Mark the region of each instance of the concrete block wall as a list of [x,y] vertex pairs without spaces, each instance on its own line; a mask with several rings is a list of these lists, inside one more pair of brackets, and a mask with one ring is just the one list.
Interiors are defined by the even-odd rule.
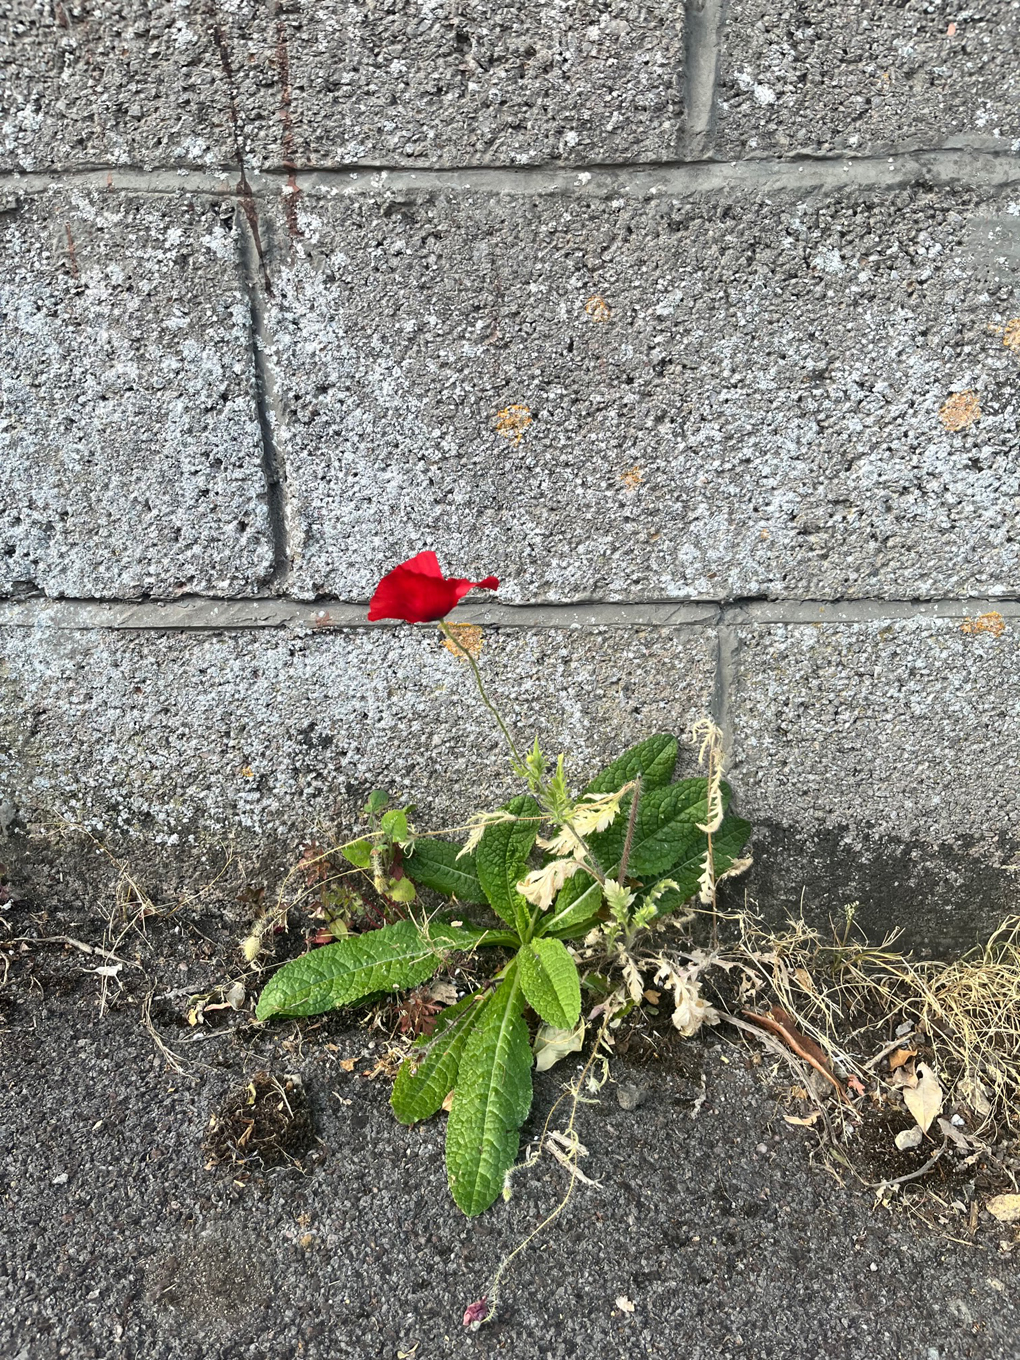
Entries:
[[7,872],[36,891],[91,892],[96,849],[59,829],[71,823],[117,851],[159,892],[207,879],[229,845],[246,871],[271,885],[305,839],[350,825],[367,789],[382,784],[415,798],[423,825],[449,824],[514,787],[468,675],[429,629],[366,625],[363,607],[383,571],[426,546],[455,574],[501,576],[502,591],[457,613],[485,625],[483,667],[521,734],[571,752],[579,781],[628,743],[711,710],[726,728],[740,808],[757,826],[750,894],[772,914],[803,908],[818,920],[855,898],[870,929],[907,923],[919,944],[952,946],[1016,908],[1018,828],[1020,555],[1017,373],[1020,369],[1020,1],[958,11],[940,0],[868,7],[747,0],[558,0],[502,6],[467,0],[176,0],[11,0],[0,23],[0,440],[0,810]]

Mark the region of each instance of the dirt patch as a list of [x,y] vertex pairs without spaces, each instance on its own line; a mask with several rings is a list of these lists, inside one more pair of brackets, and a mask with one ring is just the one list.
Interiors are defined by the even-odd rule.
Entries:
[[218,1108],[211,1114],[203,1146],[208,1170],[228,1162],[240,1167],[256,1163],[266,1168],[299,1164],[300,1158],[316,1141],[311,1114],[301,1077],[293,1074],[277,1076],[261,1070],[243,1085],[231,1090]]

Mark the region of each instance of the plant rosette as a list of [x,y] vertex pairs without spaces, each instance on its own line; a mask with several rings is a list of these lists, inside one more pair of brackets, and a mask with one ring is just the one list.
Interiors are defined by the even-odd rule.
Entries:
[[[532,1015],[543,1026],[568,1035],[581,1027],[581,979],[571,943],[598,933],[606,953],[626,958],[636,936],[680,909],[746,863],[739,858],[751,825],[727,812],[730,794],[718,764],[704,777],[673,781],[679,742],[670,734],[654,734],[625,753],[576,795],[567,786],[562,755],[550,767],[537,743],[524,757],[486,694],[474,658],[465,652],[486,705],[494,711],[526,790],[497,810],[472,816],[464,844],[416,833],[403,810],[372,834],[341,848],[354,867],[379,875],[379,843],[399,850],[403,877],[456,905],[456,914],[412,917],[328,944],[282,966],[266,986],[257,1005],[257,1019],[312,1016],[422,984],[435,974],[455,951],[503,950],[494,977],[441,1012],[430,1033],[419,1038],[396,1078],[390,1103],[398,1120],[411,1125],[447,1107],[446,1166],[452,1196],[465,1215],[478,1215],[498,1198],[517,1157],[520,1130],[532,1103]],[[382,578],[368,617],[436,622],[475,586],[496,590],[496,577],[476,583],[443,576],[433,553],[421,553]],[[492,924],[471,924],[462,907],[488,909]]]

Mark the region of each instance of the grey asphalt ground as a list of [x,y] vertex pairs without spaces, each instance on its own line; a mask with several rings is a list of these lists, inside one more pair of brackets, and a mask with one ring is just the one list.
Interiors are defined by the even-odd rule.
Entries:
[[[692,1045],[690,1061],[631,1069],[614,1062],[612,1083],[578,1114],[578,1133],[590,1152],[582,1167],[599,1187],[580,1186],[556,1224],[519,1256],[503,1288],[496,1320],[475,1333],[462,1328],[464,1307],[482,1294],[498,1262],[555,1206],[568,1174],[548,1156],[516,1177],[513,1199],[472,1222],[461,1217],[444,1186],[441,1118],[408,1130],[389,1111],[387,1082],[360,1075],[381,1043],[349,1015],[255,1031],[234,1015],[193,1031],[183,1020],[187,994],[223,977],[223,951],[203,925],[157,926],[123,946],[145,969],[125,969],[109,989],[115,1006],[100,1015],[97,959],[53,944],[16,952],[0,1000],[0,1353],[3,1360],[324,1360],[328,1357],[517,1357],[538,1360],[650,1357],[870,1360],[1013,1360],[1020,1352],[1015,1231],[983,1216],[971,1242],[962,1216],[950,1213],[942,1235],[909,1212],[878,1206],[873,1193],[811,1164],[809,1132],[783,1123],[783,1108],[745,1044],[715,1031]],[[302,1076],[319,1140],[298,1169],[240,1173],[227,1165],[207,1170],[201,1146],[210,1114],[242,1079],[263,1068]],[[184,1060],[184,1076],[171,1070],[141,1023],[139,1001],[149,989],[179,994],[152,1006],[157,1032]],[[12,935],[61,933],[98,943],[97,921],[31,923],[6,908]],[[536,1135],[565,1077],[562,1067],[540,1077],[525,1139]],[[647,1092],[637,1109],[622,1109],[616,1092],[630,1082]]]

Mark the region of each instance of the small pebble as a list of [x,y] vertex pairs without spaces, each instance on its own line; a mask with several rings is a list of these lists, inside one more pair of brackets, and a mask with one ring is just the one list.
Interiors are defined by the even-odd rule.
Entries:
[[633,1110],[639,1107],[647,1097],[647,1092],[645,1088],[632,1083],[627,1083],[617,1087],[616,1095],[619,1106],[625,1110]]

